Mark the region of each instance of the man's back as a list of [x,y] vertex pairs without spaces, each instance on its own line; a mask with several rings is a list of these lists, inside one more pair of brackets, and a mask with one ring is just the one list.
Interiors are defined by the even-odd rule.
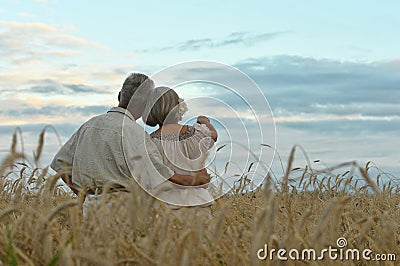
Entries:
[[133,181],[133,174],[137,179],[141,185],[147,188],[154,188],[169,178],[174,174],[171,170],[162,163],[161,156],[149,136],[136,122],[132,115],[124,109],[119,107],[114,107],[106,114],[94,117],[82,125],[79,129],[64,145],[56,155],[50,166],[57,172],[64,171],[71,173],[73,185],[80,190],[83,186],[96,187],[100,187],[106,183],[115,183],[123,186],[128,185]]
[[115,176],[122,180],[132,178],[124,158],[122,143],[122,127],[124,115],[116,112],[108,112],[107,114],[101,115],[93,118],[83,125],[78,136],[74,160],[73,177],[73,182],[77,182],[87,184],[91,184],[96,187],[108,182],[115,182]]
[[[124,153],[122,143],[122,128],[124,123],[133,130],[130,121],[131,118],[124,114],[124,110],[118,110],[121,108],[113,108],[108,113],[94,117],[82,125],[79,129],[68,141],[55,157],[50,167],[58,171],[63,167],[72,166],[72,181],[77,188],[81,188],[83,184],[98,187],[108,182],[115,182],[120,181],[123,183],[132,178],[124,157]],[[127,121],[123,121],[125,117]]]

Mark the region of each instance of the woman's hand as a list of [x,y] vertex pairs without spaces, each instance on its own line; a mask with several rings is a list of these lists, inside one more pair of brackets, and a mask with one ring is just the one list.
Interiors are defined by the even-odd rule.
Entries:
[[205,116],[200,115],[199,117],[198,115],[197,122],[200,124],[205,124],[210,123],[210,120]]
[[204,185],[209,183],[211,179],[210,173],[209,175],[207,171],[204,167],[202,170],[201,169],[198,175],[198,179],[197,181],[198,185]]
[[207,127],[211,132],[211,138],[215,141],[217,141],[218,135],[216,130],[212,124],[211,123],[209,119],[205,116],[200,115],[197,119],[197,123],[206,125]]
[[187,175],[183,175],[175,173],[169,180],[174,183],[184,186],[198,186],[205,185],[209,183],[211,178],[209,174],[207,173],[206,169],[203,169],[199,171],[195,177],[193,176]]

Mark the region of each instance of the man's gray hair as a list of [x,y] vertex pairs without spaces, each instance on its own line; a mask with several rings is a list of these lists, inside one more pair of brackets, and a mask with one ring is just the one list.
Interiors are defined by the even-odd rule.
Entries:
[[154,88],[154,82],[147,75],[140,73],[133,73],[128,76],[124,82],[121,90],[119,96],[119,105],[127,109],[129,103],[130,103],[131,99],[135,102],[141,103],[146,101],[150,91]]

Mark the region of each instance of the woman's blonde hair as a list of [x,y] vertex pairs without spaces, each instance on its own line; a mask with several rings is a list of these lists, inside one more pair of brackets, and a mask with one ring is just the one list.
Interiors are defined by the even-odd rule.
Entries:
[[176,123],[181,120],[183,115],[187,110],[186,105],[184,102],[173,89],[166,87],[156,87],[153,91],[148,100],[144,113],[142,117],[145,123],[150,126],[154,126],[159,125],[160,127],[165,124]]

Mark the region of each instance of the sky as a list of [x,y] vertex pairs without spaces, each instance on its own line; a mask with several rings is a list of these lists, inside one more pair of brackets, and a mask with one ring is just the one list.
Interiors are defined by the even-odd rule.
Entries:
[[[5,155],[10,146],[12,133],[19,126],[23,134],[24,150],[29,156],[37,145],[39,132],[48,124],[55,127],[63,143],[85,121],[91,117],[105,112],[117,104],[116,97],[124,79],[130,72],[141,72],[151,75],[170,66],[196,60],[216,62],[234,67],[253,80],[266,98],[268,104],[259,103],[256,107],[267,112],[271,108],[276,127],[275,138],[261,140],[275,145],[285,164],[293,145],[302,145],[311,161],[320,160],[315,166],[326,165],[330,167],[340,163],[354,160],[363,165],[372,160],[384,172],[400,175],[399,133],[400,129],[400,36],[396,33],[400,26],[400,1],[303,1],[228,1],[99,1],[25,0],[18,1],[0,0],[0,156]],[[232,102],[238,112],[246,113],[246,107],[226,90],[205,84],[201,86],[182,88],[178,91],[185,99],[207,95],[226,102]],[[227,125],[232,137],[240,141],[258,134],[253,124],[246,131],[250,137],[244,136],[239,124],[229,122],[232,118],[212,107],[194,103],[190,114],[201,112]],[[46,135],[46,145],[42,160],[43,165],[48,164],[60,144],[51,128]],[[300,151],[296,156],[296,164],[304,168],[305,158]],[[234,152],[234,162],[243,162],[242,152]]]

